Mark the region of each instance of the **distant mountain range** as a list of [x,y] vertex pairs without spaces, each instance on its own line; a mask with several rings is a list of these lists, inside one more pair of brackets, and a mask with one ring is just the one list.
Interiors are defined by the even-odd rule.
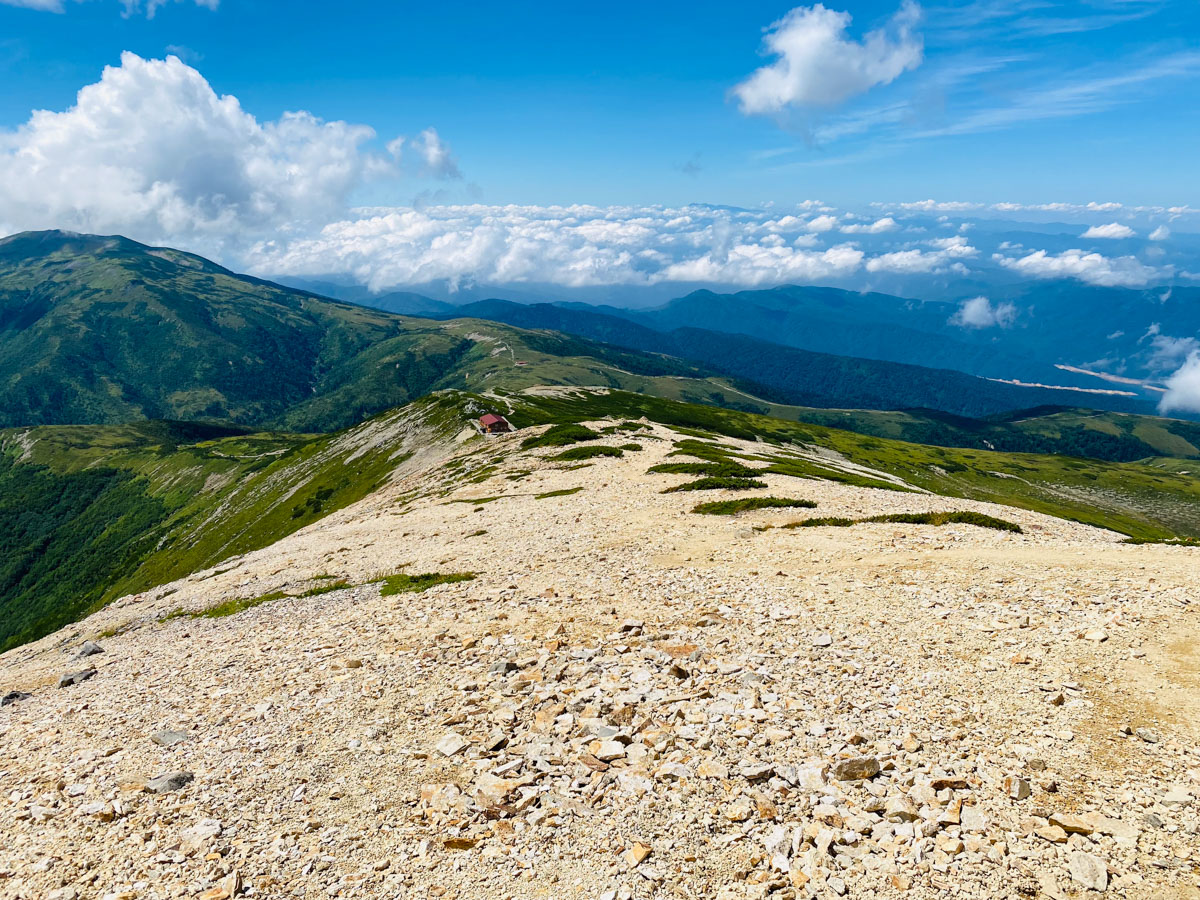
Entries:
[[[1128,407],[1150,411],[1161,396],[1162,380],[1180,366],[1190,351],[1200,349],[1200,288],[1181,287],[1138,290],[1090,286],[1064,281],[994,285],[989,297],[964,295],[961,301],[911,299],[887,294],[818,287],[787,286],[725,294],[701,289],[652,309],[572,303],[537,304],[624,319],[655,331],[670,332],[683,327],[743,336],[820,353],[946,369],[1004,381],[1122,393],[1142,402]],[[433,316],[486,315],[500,309],[489,299],[453,304],[412,293],[371,294],[364,289],[325,285],[344,299],[411,315]],[[579,319],[544,325],[595,337],[596,320]],[[610,322],[606,327],[615,335],[621,334]],[[1093,397],[1087,405],[1105,405]],[[696,356],[677,348],[681,356]]]
[[541,328],[572,334],[646,352],[665,354],[706,364],[721,373],[743,380],[751,391],[776,402],[821,407],[844,407],[878,409],[930,408],[967,416],[978,416],[1038,405],[1086,405],[1094,408],[1149,413],[1154,411],[1149,399],[1126,392],[1063,390],[1019,386],[952,370],[869,358],[840,356],[773,343],[739,333],[684,326],[659,331],[657,314],[615,315],[611,309],[541,304],[519,304],[498,299],[467,304],[437,313],[440,318],[464,316],[494,320],[528,329]]
[[[800,322],[824,317],[831,342],[854,343],[854,310],[867,305],[900,317],[899,298],[822,289],[785,289],[730,295],[696,292],[657,310],[635,312],[605,308],[485,300],[457,307],[415,294],[357,295],[388,308],[387,312],[236,274],[196,255],[115,238],[40,231],[0,240],[0,427],[45,424],[120,424],[149,419],[198,420],[296,432],[330,432],[439,389],[509,392],[544,384],[595,385],[767,414],[926,443],[1030,452],[1067,452],[1114,460],[1195,455],[1200,436],[1189,422],[1124,415],[1153,411],[1146,397],[1024,387],[944,368],[817,352],[749,336],[748,330],[801,339]],[[1044,374],[1040,363],[965,342],[939,344],[932,331],[906,331],[895,325],[892,344],[927,342],[927,362],[950,355],[999,371]],[[868,321],[859,331],[881,341],[885,330]],[[728,330],[698,327],[691,322],[711,322]],[[1109,411],[1103,415],[1075,410],[1083,406]]]
[[1200,288],[1137,290],[1084,286],[1069,282],[1053,281],[1007,286],[965,311],[962,303],[911,300],[884,294],[792,286],[724,295],[700,290],[652,311],[604,310],[661,329],[692,327],[739,333],[810,350],[950,368],[976,375],[1035,383],[1127,390],[1157,401],[1158,394],[1129,381],[1106,380],[1081,370],[1152,383],[1177,368],[1188,348],[1200,348]]

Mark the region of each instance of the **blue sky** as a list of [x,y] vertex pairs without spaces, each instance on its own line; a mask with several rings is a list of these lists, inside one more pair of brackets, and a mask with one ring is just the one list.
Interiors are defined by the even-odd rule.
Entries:
[[126,236],[200,252],[231,267],[270,277],[339,277],[380,291],[406,287],[442,294],[506,286],[530,296],[659,297],[696,285],[731,287],[818,283],[922,296],[971,296],[1021,280],[1071,280],[1098,287],[1157,288],[1200,283],[1200,116],[1200,5],[1194,0],[982,0],[940,6],[908,0],[798,5],[750,0],[736,4],[288,4],[257,0],[0,0],[0,234],[47,227]]
[[[367,148],[432,126],[454,154],[462,179],[383,179],[355,187],[352,202],[371,205],[407,204],[417,197],[502,203],[681,204],[693,201],[749,206],[818,197],[845,205],[927,198],[1020,202],[1117,200],[1129,204],[1200,205],[1194,160],[1200,159],[1200,5],[1191,0],[1094,0],[1090,3],[1001,0],[923,6],[909,14],[895,3],[833,2],[830,9],[853,17],[839,37],[852,44],[878,28],[891,49],[908,47],[914,56],[897,76],[826,103],[819,86],[777,109],[747,113],[732,90],[779,57],[763,53],[764,31],[795,8],[785,2],[611,4],[412,4],[351,2],[335,6],[250,0],[186,0],[128,9],[121,0],[62,0],[60,13],[25,6],[56,6],[54,0],[9,0],[0,7],[0,127],[16,129],[37,109],[67,110],[78,92],[129,51],[152,60],[173,52],[199,71],[218,94],[232,94],[261,122],[293,109],[368,126],[377,134]],[[880,63],[868,54],[855,61],[859,68]]]
[[956,302],[952,326],[1004,337],[1019,312],[1011,299],[1032,283],[1059,282],[1084,303],[1127,302],[1112,290],[1134,290],[1151,323],[1142,339],[1189,389],[1188,408],[1200,409],[1200,336],[1160,319],[1175,289],[1200,286],[1200,4],[1195,0],[970,0],[966,2],[833,0],[828,5],[746,0],[736,3],[286,3],[269,0],[0,0],[0,235],[45,227],[114,235],[186,249],[262,277],[362,285],[375,292],[407,288],[447,298],[498,294],[519,299],[654,303],[692,290],[818,284]]

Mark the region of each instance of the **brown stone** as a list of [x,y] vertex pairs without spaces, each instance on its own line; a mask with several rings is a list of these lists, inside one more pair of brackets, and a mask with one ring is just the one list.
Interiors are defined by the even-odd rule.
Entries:
[[622,855],[622,860],[631,868],[636,867],[650,855],[652,851],[652,847],[648,844],[641,842],[634,842]]
[[834,765],[833,772],[834,778],[840,781],[862,780],[872,778],[880,773],[881,767],[879,761],[871,756],[853,759],[841,760]]

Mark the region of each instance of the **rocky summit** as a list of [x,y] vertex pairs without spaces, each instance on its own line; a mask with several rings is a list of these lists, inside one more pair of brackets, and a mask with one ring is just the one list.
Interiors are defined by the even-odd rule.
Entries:
[[[1119,534],[1030,511],[934,495],[884,473],[854,472],[841,480],[756,471],[761,487],[678,490],[690,476],[650,468],[704,456],[694,437],[648,421],[586,423],[611,433],[620,454],[522,445],[531,430],[426,449],[364,498],[264,548],[124,599],[69,627],[0,656],[0,896],[32,900],[230,898],[1200,898],[1200,603],[1196,549],[1124,543]],[[719,439],[720,451],[747,464],[761,451],[754,441]],[[895,490],[861,486],[851,474],[890,482]]]

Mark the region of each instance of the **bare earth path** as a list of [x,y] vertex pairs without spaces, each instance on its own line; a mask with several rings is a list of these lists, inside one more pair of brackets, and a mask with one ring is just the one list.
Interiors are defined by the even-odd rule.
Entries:
[[[551,451],[512,453],[490,478],[438,496],[435,475],[411,476],[272,547],[111,607],[70,629],[0,657],[0,692],[29,692],[0,711],[0,896],[25,898],[304,897],[504,898],[1073,897],[1200,898],[1200,554],[1195,549],[1122,545],[1111,533],[1014,509],[770,475],[768,494],[816,500],[817,510],[763,510],[731,518],[695,515],[690,507],[724,492],[659,494],[682,477],[645,473],[670,450],[671,432],[656,427],[641,451],[574,470],[545,460]],[[975,509],[1022,524],[1022,535],[965,526],[862,525],[851,528],[767,529],[805,516]],[[302,593],[318,575],[342,578],[361,587],[268,603],[226,618],[158,617],[279,590]],[[370,579],[403,568],[407,572],[475,572],[475,580],[384,598]],[[146,789],[154,776],[178,771],[194,778],[161,794]],[[59,676],[91,667],[95,677],[60,690]],[[87,638],[105,652],[73,658]],[[537,499],[535,494],[578,487],[578,493]],[[450,501],[501,496],[483,505]]]

